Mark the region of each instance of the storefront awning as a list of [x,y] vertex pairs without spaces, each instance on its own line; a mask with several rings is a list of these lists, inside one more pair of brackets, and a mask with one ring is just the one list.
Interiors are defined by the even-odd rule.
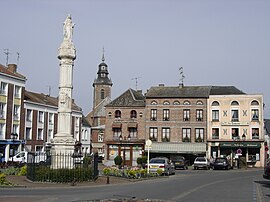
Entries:
[[130,128],[137,128],[137,123],[135,122],[131,122],[129,123],[128,123],[127,127]]
[[122,126],[122,124],[120,123],[113,123],[112,126],[112,128],[121,128]]
[[150,153],[192,153],[197,154],[202,153],[206,153],[206,144],[204,143],[159,143],[153,142],[151,146]]
[[230,148],[228,147],[248,148],[259,148],[261,147],[261,143],[259,142],[220,142],[219,145],[221,147],[225,147]]

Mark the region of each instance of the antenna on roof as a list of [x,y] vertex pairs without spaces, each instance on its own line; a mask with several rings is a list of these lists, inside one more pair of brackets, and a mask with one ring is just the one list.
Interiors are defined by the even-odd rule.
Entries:
[[6,54],[6,66],[8,66],[9,54],[11,54],[9,51],[9,49],[4,49],[4,54]]
[[20,53],[19,52],[15,53],[17,54],[17,67],[19,65]]
[[132,78],[132,80],[135,80],[136,84],[136,91],[138,87],[138,79],[142,77],[134,77],[136,78]]
[[183,67],[180,67],[179,69],[180,77],[180,81],[179,86],[183,87],[184,85],[184,79],[185,77],[183,73]]
[[52,95],[51,94],[51,86],[50,85],[46,86],[48,87],[48,96]]

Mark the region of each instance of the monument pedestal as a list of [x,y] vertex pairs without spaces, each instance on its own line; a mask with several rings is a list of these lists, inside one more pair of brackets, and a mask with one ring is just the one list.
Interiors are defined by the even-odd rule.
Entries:
[[71,138],[67,138],[55,137],[52,142],[51,155],[51,166],[53,169],[68,168],[74,168],[74,158],[72,157],[74,153],[75,143],[75,139]]

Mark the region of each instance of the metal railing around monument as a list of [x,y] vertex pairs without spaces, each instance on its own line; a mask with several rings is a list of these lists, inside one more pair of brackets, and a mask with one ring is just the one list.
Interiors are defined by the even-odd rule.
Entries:
[[64,154],[41,153],[30,153],[29,151],[27,158],[27,173],[26,178],[32,181],[49,182],[60,183],[75,182],[90,181],[95,179],[94,174],[94,164],[92,160],[92,157],[79,155],[75,153],[71,154],[62,153]]

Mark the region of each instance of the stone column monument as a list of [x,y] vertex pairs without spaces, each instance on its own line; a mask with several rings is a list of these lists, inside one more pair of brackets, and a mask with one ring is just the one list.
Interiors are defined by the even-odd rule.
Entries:
[[52,141],[52,168],[73,168],[73,158],[70,157],[74,152],[75,140],[71,132],[72,124],[72,100],[73,78],[73,71],[74,61],[76,58],[76,50],[73,43],[72,38],[74,25],[69,14],[64,23],[63,31],[64,37],[63,41],[60,46],[58,50],[58,59],[60,60],[59,85],[58,108],[58,124],[57,133],[54,137]]

